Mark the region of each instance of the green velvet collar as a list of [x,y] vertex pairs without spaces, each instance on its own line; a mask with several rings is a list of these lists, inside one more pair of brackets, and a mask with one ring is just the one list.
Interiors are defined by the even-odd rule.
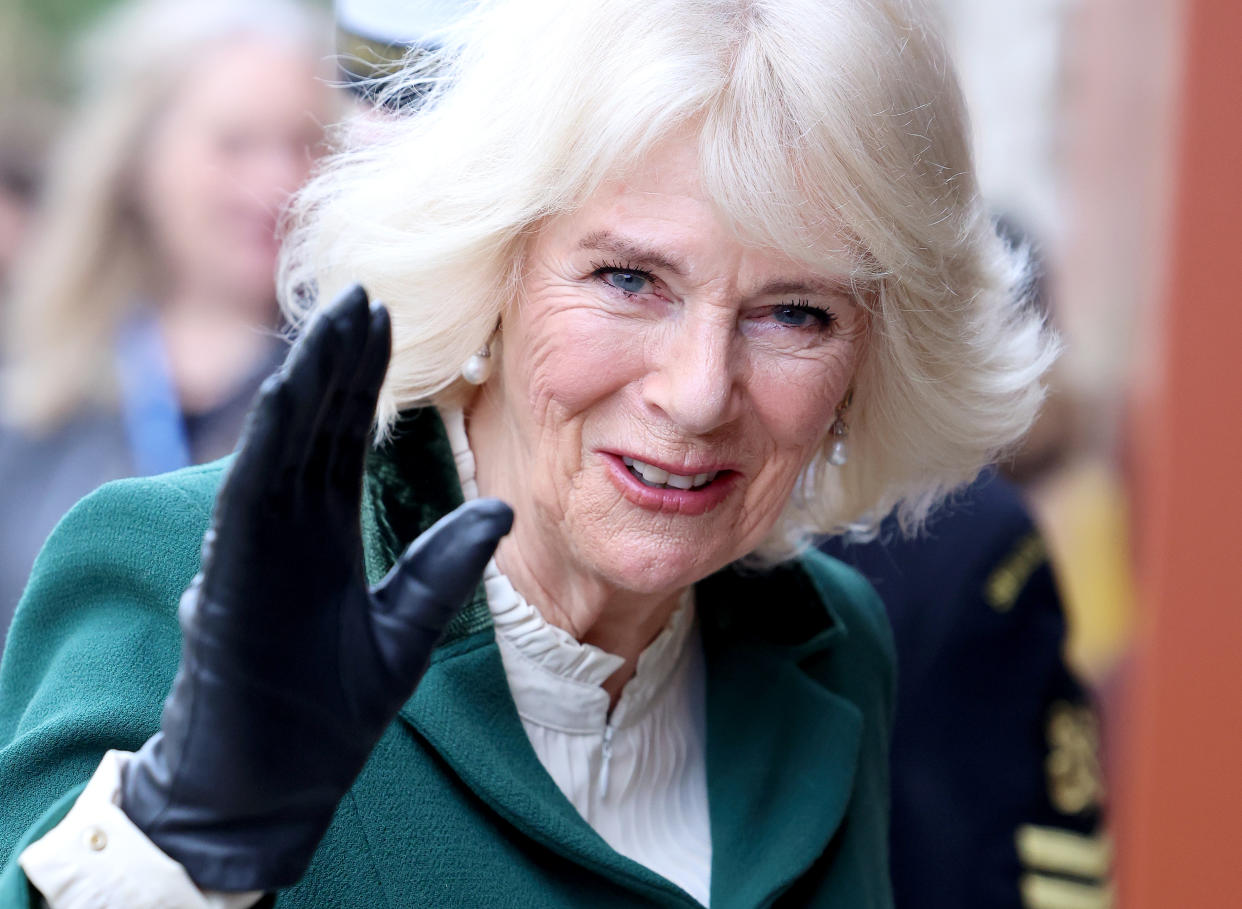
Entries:
[[[463,497],[451,447],[437,410],[430,407],[405,412],[401,415],[388,440],[370,454],[365,475],[362,521],[367,577],[375,584],[389,570],[405,547],[442,517],[462,503]],[[445,631],[446,643],[491,627],[491,618],[481,583],[474,595]]]

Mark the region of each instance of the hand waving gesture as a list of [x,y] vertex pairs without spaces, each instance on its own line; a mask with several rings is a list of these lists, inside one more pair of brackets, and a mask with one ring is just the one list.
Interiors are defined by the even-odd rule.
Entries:
[[292,884],[302,875],[336,808],[383,731],[416,687],[442,630],[474,588],[500,537],[509,531],[513,512],[498,500],[476,500],[448,515],[413,543],[382,582],[369,590],[364,580],[359,516],[363,469],[377,398],[390,355],[391,331],[387,312],[355,286],[325,311],[296,346],[282,371],[266,382],[216,504],[203,545],[202,569],[181,600],[183,646],[181,663],[157,732],[131,760],[124,775],[121,806],[136,824],[204,889],[267,890]]

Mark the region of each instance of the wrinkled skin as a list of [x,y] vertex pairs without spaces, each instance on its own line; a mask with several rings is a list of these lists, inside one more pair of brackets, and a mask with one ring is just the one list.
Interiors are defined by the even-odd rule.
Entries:
[[[818,273],[778,252],[743,242],[700,184],[697,142],[692,135],[669,137],[632,174],[606,184],[576,211],[544,221],[525,253],[522,295],[504,312],[500,334],[500,368],[471,405],[468,427],[484,493],[513,502],[518,516],[514,533],[501,544],[497,561],[516,586],[557,625],[614,653],[633,658],[660,629],[682,589],[756,548],[777,521],[802,470],[823,439],[852,381],[867,328],[866,311],[852,298],[845,275]],[[706,509],[638,502],[641,491],[617,482],[616,454],[672,465],[685,475],[708,463],[733,471],[729,493]]]

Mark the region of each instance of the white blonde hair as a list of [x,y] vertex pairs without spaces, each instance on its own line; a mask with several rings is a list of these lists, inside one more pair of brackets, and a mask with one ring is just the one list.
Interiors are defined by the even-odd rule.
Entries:
[[116,390],[112,364],[113,334],[122,318],[144,299],[159,268],[151,238],[136,208],[135,171],[151,127],[197,62],[217,44],[253,38],[303,51],[313,59],[324,48],[327,30],[314,14],[293,0],[213,0],[207,3],[186,3],[181,0],[142,0],[118,6],[84,38],[79,55],[80,97],[47,173],[45,200],[37,230],[14,278],[12,297],[5,309],[3,395],[5,418],[30,430],[47,431],[87,404],[107,403]]
[[414,56],[389,90],[394,99],[428,90],[424,106],[385,119],[367,118],[344,141],[343,149],[300,195],[282,266],[282,302],[302,320],[351,282],[360,282],[392,310],[394,355],[378,412],[382,432],[405,407],[462,400],[459,367],[490,336],[505,302],[515,298],[521,251],[542,218],[575,210],[601,183],[638,161],[659,139],[688,124],[697,129],[703,185],[744,236],[830,273],[846,263],[871,323],[849,413],[851,458],[841,469],[827,464],[828,433],[761,555],[788,556],[812,534],[870,525],[896,506],[904,527],[915,527],[945,492],[966,482],[1025,433],[1043,399],[1040,378],[1057,353],[1039,318],[1019,297],[1027,282],[1027,257],[999,238],[973,180],[966,113],[946,54],[919,8],[906,0],[583,0],[573,3],[495,0],[443,36],[439,54]]

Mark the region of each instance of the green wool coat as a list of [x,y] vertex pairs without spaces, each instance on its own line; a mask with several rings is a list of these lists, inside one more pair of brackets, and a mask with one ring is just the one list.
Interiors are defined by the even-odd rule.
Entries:
[[[698,584],[696,594],[706,665],[706,760],[712,846],[711,907],[806,906],[862,908],[891,906],[887,859],[888,747],[894,691],[892,640],[880,602],[862,578],[838,563],[814,553],[779,570],[758,574],[728,568]],[[699,905],[676,885],[613,851],[577,813],[542,767],[529,743],[512,702],[481,588],[450,628],[421,684],[383,736],[337,813],[302,882],[275,896],[280,907],[598,907]],[[199,547],[227,461],[157,477],[109,484],[79,503],[62,521],[39,558],[12,627],[0,675],[0,908],[31,905],[32,892],[15,859],[23,848],[59,822],[107,749],[136,750],[155,731],[179,658],[178,598],[199,567]],[[460,501],[460,489],[442,425],[433,410],[407,415],[393,442],[374,452],[368,466],[362,515],[367,573],[377,580],[409,540]]]

